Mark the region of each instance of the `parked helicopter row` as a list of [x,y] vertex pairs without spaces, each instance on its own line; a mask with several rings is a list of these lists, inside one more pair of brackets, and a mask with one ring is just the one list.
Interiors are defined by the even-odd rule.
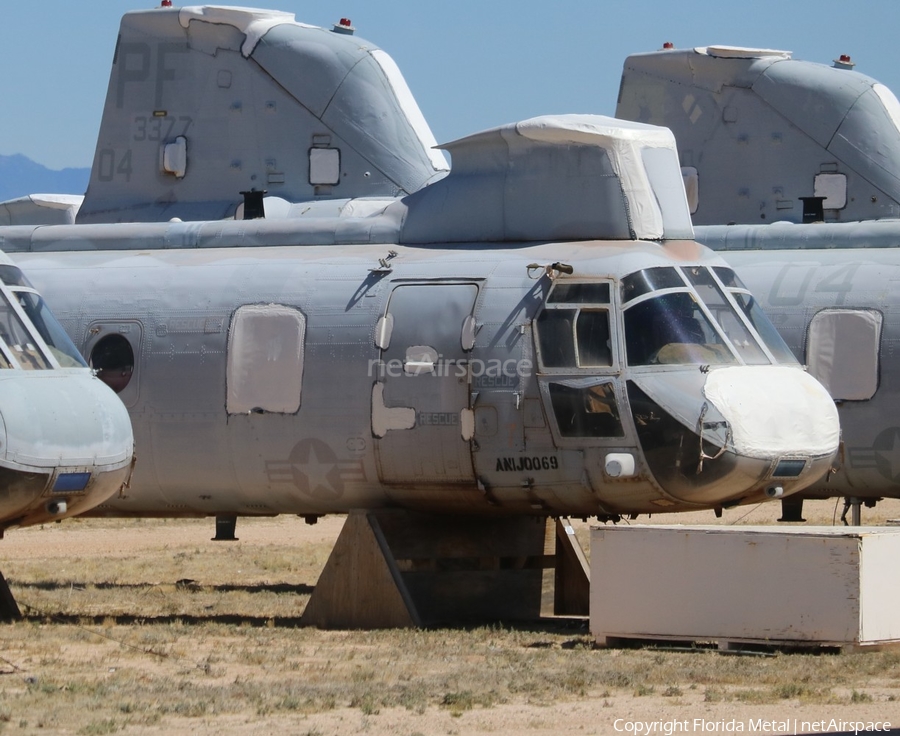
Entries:
[[[726,200],[707,195],[707,165],[747,139],[729,129],[685,143],[654,126],[595,116],[546,116],[478,133],[442,147],[453,157],[450,172],[399,71],[383,51],[350,36],[345,26],[329,30],[297,24],[290,14],[194,6],[127,13],[123,19],[90,184],[83,202],[33,197],[5,205],[0,242],[47,295],[71,338],[128,408],[142,455],[128,491],[97,505],[93,514],[139,516],[321,514],[391,506],[445,514],[618,516],[736,505],[799,494],[877,498],[892,493],[898,428],[886,427],[872,440],[890,385],[883,341],[890,322],[882,288],[860,295],[861,280],[891,261],[889,253],[808,253],[736,254],[730,266],[694,241],[689,211],[716,219]],[[878,155],[853,139],[877,111],[898,132],[889,91],[853,79],[878,99],[836,117],[844,148],[826,152],[813,181],[827,211],[860,217],[856,187],[878,186],[876,214],[893,213],[892,191]],[[756,85],[787,122],[781,141],[799,132],[806,119],[784,111],[786,92],[808,82],[805,70],[784,72],[789,55],[716,47],[688,52],[727,61],[728,80],[693,103],[752,129],[766,111],[742,96]],[[654,123],[674,108],[664,84],[669,64],[685,66],[680,51],[627,60],[618,115],[651,109]],[[786,228],[767,226],[766,234],[705,229],[701,239],[723,248],[785,236]],[[759,209],[787,210],[800,165],[778,173],[787,183]],[[846,448],[833,474],[839,432],[834,401],[797,361],[807,362],[840,406]],[[819,68],[808,87],[831,94]],[[379,110],[376,126],[360,124],[362,110]],[[692,125],[701,117],[682,99],[678,105]],[[747,167],[752,192],[765,175]],[[48,205],[60,224],[42,226]],[[802,161],[824,155],[815,149],[796,153]]]
[[[399,71],[386,54],[346,33],[300,25],[288,14],[220,7],[164,8],[124,16],[88,192],[80,205],[37,196],[9,204],[0,242],[48,295],[70,335],[128,408],[142,455],[127,491],[98,505],[94,514],[129,516],[217,516],[296,514],[308,517],[364,509],[404,509],[403,538],[416,539],[420,556],[475,554],[474,577],[483,588],[485,558],[521,586],[501,604],[540,599],[540,567],[522,576],[508,561],[523,558],[521,516],[582,515],[607,519],[632,514],[731,506],[799,492],[831,467],[839,440],[837,413],[825,389],[803,370],[732,269],[694,240],[673,138],[667,130],[595,116],[548,116],[488,130],[443,146],[454,159],[450,173]],[[544,529],[531,524],[527,555],[543,556]],[[433,609],[434,593],[419,577],[406,583]],[[509,517],[516,523],[489,527],[458,519]],[[479,586],[457,584],[452,602],[478,594]],[[38,225],[48,207],[65,224]],[[370,547],[398,570],[380,542]],[[414,511],[443,514],[438,526]]]
[[[798,491],[828,470],[838,445],[837,413],[821,386],[804,373],[731,269],[694,243],[672,137],[660,129],[591,116],[540,117],[447,144],[454,166],[448,175],[399,72],[383,52],[340,32],[303,26],[284,14],[206,7],[132,12],[123,18],[90,185],[74,225],[6,227],[1,243],[48,293],[63,322],[94,364],[128,377],[117,387],[131,414],[142,455],[128,495],[104,503],[97,513],[135,515],[317,514],[388,505],[447,512],[615,515],[731,505]],[[200,221],[236,212],[236,192],[256,184],[278,192],[285,216],[254,219]],[[391,136],[359,125],[362,108],[384,110]],[[234,106],[268,113],[235,124]],[[243,216],[259,210],[261,196],[249,195]],[[217,154],[225,138],[233,159]],[[148,223],[173,217],[190,222]],[[177,56],[178,75],[166,72]]]

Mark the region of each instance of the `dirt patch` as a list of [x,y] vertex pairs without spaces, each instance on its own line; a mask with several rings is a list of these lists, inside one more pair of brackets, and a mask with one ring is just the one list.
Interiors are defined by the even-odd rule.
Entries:
[[[2,544],[2,569],[28,619],[0,627],[0,731],[31,733],[258,734],[282,731],[287,734],[491,734],[628,733],[655,728],[655,733],[802,732],[822,731],[848,721],[900,723],[900,652],[773,654],[769,656],[725,656],[713,650],[594,650],[585,619],[547,619],[525,626],[417,631],[330,632],[299,626],[299,617],[344,519],[331,516],[310,527],[298,518],[239,520],[236,542],[213,542],[213,520],[74,520],[47,527],[10,532]],[[775,508],[729,510],[718,523],[768,523],[778,515]],[[867,524],[900,516],[900,503],[863,511]],[[807,519],[830,523],[835,503],[808,504]],[[653,517],[652,522],[716,523],[711,512],[698,515]],[[577,522],[580,539],[589,536],[589,523]]]

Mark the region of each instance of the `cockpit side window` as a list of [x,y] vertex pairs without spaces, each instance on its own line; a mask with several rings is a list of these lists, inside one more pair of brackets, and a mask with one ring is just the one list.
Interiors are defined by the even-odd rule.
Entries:
[[535,323],[540,364],[544,370],[558,371],[613,367],[613,339],[609,307],[611,299],[611,282],[560,282],[555,284],[548,298],[546,307],[537,318]]
[[544,368],[558,369],[563,368],[573,368],[577,367],[573,332],[573,328],[577,313],[576,309],[545,309],[538,318],[537,323],[538,340],[541,362]]
[[[8,347],[13,350],[17,361],[26,369],[53,367],[47,357],[44,348],[49,351],[60,367],[87,367],[87,364],[62,327],[18,266],[8,264],[0,264],[0,281],[11,293],[41,339],[15,343],[7,342]],[[6,336],[15,339],[9,327],[10,318],[4,317]],[[14,317],[28,334],[28,328],[19,317]],[[24,346],[31,344],[30,350]],[[43,347],[39,344],[43,339]],[[19,344],[20,350],[14,346]]]
[[561,383],[551,382],[548,387],[552,406],[561,436],[565,438],[608,437],[624,437],[624,432],[618,410],[612,382],[601,383],[588,386],[572,386]]
[[746,287],[733,270],[733,269],[725,267],[713,267],[713,271],[726,288],[730,289],[735,288],[746,290]]
[[539,364],[543,372],[541,389],[557,428],[556,441],[578,440],[569,444],[583,446],[586,440],[595,440],[599,444],[626,437],[620,417],[614,379],[610,374],[620,362],[616,358],[616,324],[611,315],[613,291],[612,280],[587,282],[560,280],[553,285],[544,308],[534,322]]
[[778,363],[798,365],[799,362],[769,319],[763,312],[756,299],[748,292],[732,292],[732,295],[740,308],[771,352]]
[[31,285],[20,269],[14,265],[8,264],[0,264],[0,279],[7,287],[23,286],[30,287]]
[[579,367],[612,367],[611,333],[610,333],[609,314],[608,310],[590,309],[581,309],[576,320],[576,334],[577,362]]
[[588,283],[573,283],[564,282],[555,284],[548,298],[548,304],[558,304],[562,303],[573,304],[609,304],[611,296],[610,284],[606,282]]

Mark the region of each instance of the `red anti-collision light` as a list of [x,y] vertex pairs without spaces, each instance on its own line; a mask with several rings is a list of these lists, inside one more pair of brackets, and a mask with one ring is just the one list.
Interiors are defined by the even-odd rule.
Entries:
[[850,55],[845,54],[841,54],[839,58],[841,62],[846,63],[850,63],[851,59]]
[[172,0],[162,0],[161,5],[161,7],[171,7],[172,5]]
[[340,21],[340,25],[345,27],[349,27],[353,24],[351,24],[351,20],[348,18],[341,18]]
[[663,49],[674,49],[674,44],[671,42],[665,42],[663,45]]

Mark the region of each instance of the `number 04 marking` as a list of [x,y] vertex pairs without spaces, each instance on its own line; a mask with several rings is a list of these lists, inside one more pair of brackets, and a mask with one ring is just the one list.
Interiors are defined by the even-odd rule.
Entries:
[[99,181],[104,182],[112,181],[117,177],[124,177],[126,182],[130,181],[132,170],[132,152],[129,148],[123,152],[117,157],[115,149],[103,149],[98,152],[97,167],[97,177]]

